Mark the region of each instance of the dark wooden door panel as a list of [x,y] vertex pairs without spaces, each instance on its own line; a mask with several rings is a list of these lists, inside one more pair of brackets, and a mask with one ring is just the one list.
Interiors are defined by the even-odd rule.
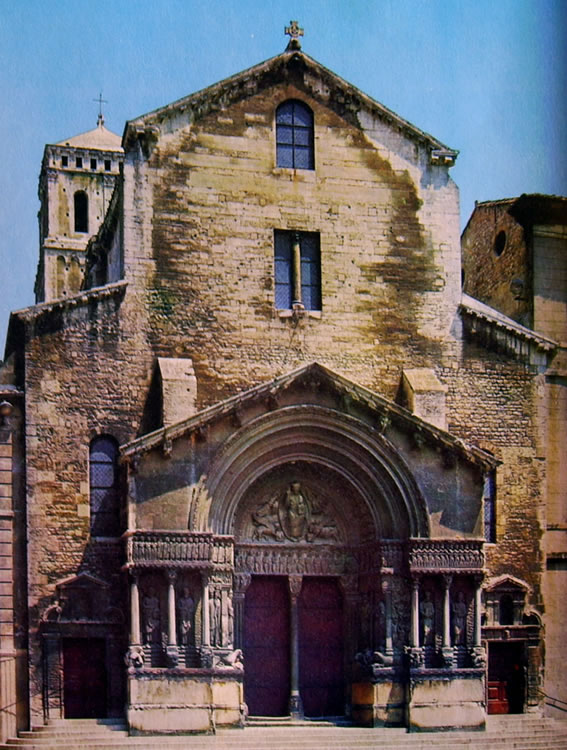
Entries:
[[289,649],[290,627],[289,595],[286,579],[282,577],[253,577],[246,594],[244,620],[244,660],[245,668],[244,681],[245,697],[250,715],[261,716],[280,716],[287,715],[289,711],[290,681],[290,653]]
[[488,657],[487,704],[487,712],[490,714],[519,713],[523,712],[525,683],[524,669],[525,663],[525,653],[524,642],[490,642],[489,647]]
[[63,640],[64,710],[65,718],[106,718],[107,704],[107,697],[106,648],[104,639],[91,639],[69,638]]
[[336,579],[306,577],[303,582],[299,603],[299,669],[300,691],[306,716],[321,716],[342,715],[344,710],[343,634],[342,598]]

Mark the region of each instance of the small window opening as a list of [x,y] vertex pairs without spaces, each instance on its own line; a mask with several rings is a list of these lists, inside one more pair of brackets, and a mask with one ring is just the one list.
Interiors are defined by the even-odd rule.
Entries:
[[495,477],[494,472],[490,472],[485,478],[483,494],[484,514],[484,537],[486,542],[492,543],[496,543],[496,504]]
[[61,158],[61,166],[63,167],[67,167],[68,165],[68,156],[64,155]]
[[320,238],[319,233],[311,232],[299,232],[275,230],[274,244],[275,262],[275,304],[277,309],[292,309],[294,305],[299,304],[308,310],[321,310],[321,279]]
[[499,608],[499,625],[514,625],[514,604],[512,596],[509,594],[503,594],[500,599]]
[[74,214],[75,232],[84,233],[88,233],[88,199],[87,194],[83,191],[77,191],[74,195]]
[[77,168],[82,168],[83,166],[83,161],[82,157],[76,157],[75,162]]
[[505,231],[501,230],[496,236],[494,243],[494,252],[498,258],[502,254],[506,246],[507,237]]
[[97,159],[95,158],[91,158],[90,161],[90,167],[92,170],[96,170],[97,168]]
[[111,160],[104,160],[104,167],[105,171],[111,171]]

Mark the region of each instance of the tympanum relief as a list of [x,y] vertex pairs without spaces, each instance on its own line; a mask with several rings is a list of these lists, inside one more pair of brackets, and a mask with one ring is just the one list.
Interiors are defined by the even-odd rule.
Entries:
[[285,491],[276,493],[252,510],[244,530],[244,538],[258,542],[306,542],[325,543],[342,541],[336,522],[329,510],[327,502],[322,498],[316,498],[298,481],[292,481]]

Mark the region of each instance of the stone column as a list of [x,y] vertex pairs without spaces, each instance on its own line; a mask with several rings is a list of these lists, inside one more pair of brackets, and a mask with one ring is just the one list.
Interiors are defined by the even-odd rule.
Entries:
[[451,645],[451,607],[450,588],[452,580],[452,575],[443,575],[443,582],[444,587],[443,592],[443,619],[442,642],[442,656],[445,666],[449,668],[453,666],[454,654]]
[[141,645],[140,608],[139,597],[138,576],[136,572],[131,572],[130,591],[130,646],[137,646]]
[[481,647],[481,620],[482,598],[482,579],[475,580],[475,591],[474,614],[474,621],[473,644],[474,648]]
[[209,586],[208,573],[204,572],[202,575],[202,645],[205,647],[210,647],[210,634],[209,611]]
[[420,644],[419,643],[419,578],[413,578],[412,581],[411,604],[410,638],[410,644],[411,648],[418,648]]
[[479,668],[485,668],[486,664],[486,652],[482,645],[482,629],[481,620],[482,598],[482,585],[483,577],[478,575],[475,579],[474,619],[472,659],[474,667]]
[[293,575],[288,577],[289,588],[290,592],[290,634],[291,642],[290,646],[291,656],[291,681],[290,714],[293,719],[303,718],[303,707],[299,689],[299,650],[298,627],[298,600],[302,584],[302,576],[298,575]]
[[299,236],[297,232],[292,235],[292,252],[293,274],[293,296],[292,305],[301,304],[301,260]]
[[419,643],[420,622],[419,595],[420,582],[419,577],[415,576],[412,580],[410,624],[410,646],[404,649],[409,657],[410,666],[413,668],[420,668],[423,664],[423,656],[424,652]]
[[388,656],[393,654],[392,618],[392,596],[391,587],[389,582],[383,584],[385,615],[385,652]]
[[168,641],[166,649],[166,653],[168,666],[173,667],[178,666],[179,656],[177,641],[176,607],[175,584],[177,575],[175,571],[170,570],[167,572],[168,582]]
[[168,646],[177,646],[176,608],[175,584],[176,578],[176,571],[168,571]]

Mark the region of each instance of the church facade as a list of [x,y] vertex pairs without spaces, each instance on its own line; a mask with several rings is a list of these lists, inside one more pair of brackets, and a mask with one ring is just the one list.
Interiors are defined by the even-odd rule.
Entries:
[[[541,541],[546,522],[548,427],[540,412],[548,374],[562,352],[561,343],[462,292],[458,192],[448,173],[458,154],[352,86],[302,52],[294,23],[288,48],[274,58],[126,124],[121,146],[99,128],[74,145],[97,163],[92,174],[79,174],[72,140],[47,148],[41,180],[71,180],[74,186],[42,198],[43,238],[56,234],[62,196],[82,192],[91,208],[108,161],[113,184],[87,242],[72,248],[83,279],[78,292],[72,275],[38,272],[38,304],[12,314],[0,380],[1,410],[2,637],[5,655],[0,680],[5,733],[52,718],[125,716],[132,733],[210,731],[219,726],[245,726],[249,716],[346,716],[363,725],[405,726],[415,731],[464,727],[483,729],[487,712],[536,712],[544,705],[545,655],[545,559]],[[70,225],[84,234],[85,198],[67,204]]]

